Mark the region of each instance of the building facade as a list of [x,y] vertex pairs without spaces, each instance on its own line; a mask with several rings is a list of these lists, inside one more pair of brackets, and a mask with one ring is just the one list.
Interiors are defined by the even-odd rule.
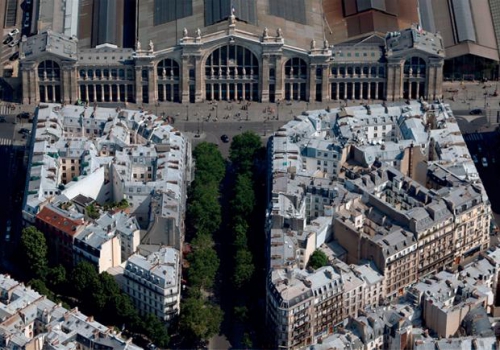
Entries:
[[47,102],[74,103],[78,101],[99,102],[132,102],[140,104],[155,104],[165,102],[197,102],[217,100],[242,100],[268,102],[278,102],[284,100],[308,101],[357,100],[397,100],[405,98],[419,98],[434,99],[442,96],[441,80],[444,52],[439,35],[422,31],[418,26],[398,32],[391,32],[384,36],[374,34],[334,46],[326,40],[311,40],[307,47],[293,46],[280,28],[274,30],[254,28],[251,32],[239,29],[239,22],[231,15],[225,28],[209,34],[202,33],[200,29],[191,32],[184,28],[178,43],[165,49],[157,50],[153,41],[143,45],[139,40],[134,49],[125,49],[109,44],[103,44],[91,49],[79,48],[77,39],[48,31],[23,39],[21,46],[21,69],[24,104]]
[[[491,213],[490,203],[450,108],[439,102],[431,104],[424,101],[401,102],[337,108],[304,113],[280,128],[269,141],[269,203],[267,217],[268,261],[267,320],[275,347],[295,349],[318,344],[333,333],[338,325],[346,323],[349,317],[357,318],[360,310],[403,297],[407,289],[421,279],[444,270],[456,269],[488,249]],[[314,314],[306,312],[314,295],[316,280],[324,275],[322,268],[315,270],[308,266],[309,257],[317,248],[327,252],[329,262],[341,283],[342,314],[326,320],[323,328],[314,328]],[[412,321],[397,316],[388,339],[384,340],[387,348],[405,348]],[[321,292],[331,297],[329,288],[320,288]],[[314,302],[321,306],[321,299],[317,298]]]
[[127,261],[124,272],[125,282],[123,289],[131,298],[135,306],[143,316],[152,314],[164,321],[170,321],[179,313],[180,307],[180,281],[181,275],[179,265],[180,260],[179,251],[170,247],[162,247],[159,251],[152,253],[146,257],[139,254],[132,255]]

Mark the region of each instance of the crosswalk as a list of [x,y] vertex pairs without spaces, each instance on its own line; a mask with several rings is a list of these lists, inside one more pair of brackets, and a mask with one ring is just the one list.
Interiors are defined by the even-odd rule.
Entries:
[[483,135],[479,133],[471,133],[473,134],[468,134],[464,135],[465,142],[466,141],[479,141],[483,140]]
[[12,114],[12,110],[9,107],[9,105],[3,104],[1,104],[0,107],[0,115],[5,115]]
[[12,141],[11,139],[1,138],[0,139],[0,146],[8,146],[12,145]]

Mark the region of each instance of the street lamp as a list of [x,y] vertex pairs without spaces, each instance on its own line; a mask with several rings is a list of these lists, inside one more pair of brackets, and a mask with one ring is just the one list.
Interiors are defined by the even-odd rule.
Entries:
[[186,121],[189,121],[189,104],[187,104],[186,107]]
[[218,103],[216,101],[215,105],[216,115],[215,117],[217,121],[218,119]]
[[197,135],[200,136],[200,117],[196,118],[198,119],[198,124]]
[[279,120],[279,112],[280,102],[278,101],[276,102],[277,106],[277,120]]

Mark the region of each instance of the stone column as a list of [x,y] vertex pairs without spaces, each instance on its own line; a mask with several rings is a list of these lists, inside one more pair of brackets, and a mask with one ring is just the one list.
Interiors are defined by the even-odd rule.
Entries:
[[148,90],[149,104],[156,104],[158,100],[157,87],[157,73],[153,66],[148,66]]
[[92,85],[93,89],[93,102],[97,102],[98,101],[97,98],[97,92],[96,85],[95,83]]
[[205,98],[205,76],[204,71],[205,71],[202,66],[202,62],[201,57],[197,56],[196,55],[195,62],[195,102],[202,102]]
[[135,100],[136,104],[142,104],[143,100],[142,99],[142,67],[140,66],[136,66],[135,69]]
[[276,78],[275,93],[275,97],[276,101],[281,100],[283,100],[284,96],[284,66],[282,63],[282,56],[280,55],[276,55],[276,65],[275,70]]
[[430,64],[428,71],[427,81],[428,91],[428,97],[433,99],[440,98],[442,94],[442,82],[438,80],[441,79],[442,81],[442,64]]
[[72,67],[71,72],[71,84],[73,93],[72,94],[72,102],[76,102],[78,100],[79,92],[78,75],[78,71],[76,67]]
[[403,66],[404,62],[403,62],[396,66],[395,67],[396,86],[398,94],[397,98],[399,99],[403,98],[404,77],[404,73]]
[[308,96],[308,101],[310,102],[315,101],[316,97],[316,68],[317,68],[315,64],[311,64],[309,67],[308,74],[308,80],[307,87],[308,91],[306,91],[306,96]]
[[[71,100],[71,94],[72,90],[71,85],[71,68],[66,66],[62,66],[61,72],[62,74],[60,84],[61,102],[65,104],[69,104]],[[54,96],[55,94],[55,88],[54,90]]]
[[40,102],[40,96],[39,81],[37,72],[35,68],[30,70],[29,75],[30,73],[30,90],[31,102],[32,104],[36,104]]
[[260,68],[259,81],[259,91],[261,91],[261,95],[260,98],[261,102],[269,102],[269,72],[270,68],[269,61],[270,58],[268,54],[264,54],[262,57],[262,63]]
[[330,101],[331,99],[331,88],[329,79],[330,77],[330,67],[327,63],[322,66],[322,96],[321,94],[322,101]]
[[181,94],[180,98],[182,103],[188,103],[189,101],[189,58],[188,56],[184,56],[182,57],[181,66],[181,71],[180,94]]
[[121,85],[119,84],[116,85],[117,89],[117,102],[121,102],[121,96],[120,89]]
[[[395,98],[396,90],[396,83],[395,81],[396,77],[395,66],[392,64],[387,66],[387,72],[386,99],[389,101],[394,101],[396,97]],[[377,92],[378,94],[378,85],[377,87]],[[377,94],[376,97],[375,97],[377,100]]]

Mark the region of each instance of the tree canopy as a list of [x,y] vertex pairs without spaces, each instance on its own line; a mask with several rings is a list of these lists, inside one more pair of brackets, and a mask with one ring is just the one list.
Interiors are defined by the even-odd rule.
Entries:
[[196,162],[196,175],[195,179],[201,183],[212,181],[219,183],[221,182],[225,175],[225,161],[216,145],[212,143],[202,142],[196,146],[193,152],[193,156]]
[[235,215],[241,216],[245,218],[253,211],[255,204],[255,197],[253,187],[253,183],[251,177],[246,173],[244,174],[239,174],[236,179],[234,190],[234,197],[231,202],[231,207]]
[[25,268],[31,278],[37,278],[44,281],[48,270],[48,261],[47,254],[48,250],[45,237],[42,232],[31,226],[23,229],[21,237],[21,246],[24,257]]
[[207,302],[199,298],[189,297],[183,301],[181,308],[182,311],[180,317],[180,326],[183,331],[197,339],[207,339],[219,333],[221,321],[222,323],[223,314],[222,310],[218,307]]
[[202,235],[192,240],[193,252],[189,254],[187,258],[190,265],[187,275],[191,287],[197,287],[205,289],[212,287],[215,279],[215,276],[219,267],[219,259],[216,252],[213,247],[213,242],[211,237],[207,235]]
[[252,131],[248,131],[234,137],[231,143],[230,150],[230,159],[233,164],[238,170],[238,172],[243,173],[248,172],[251,170],[255,156],[258,151],[262,146],[260,137]]
[[327,265],[328,263],[328,259],[326,255],[323,251],[316,249],[310,257],[309,260],[308,265],[314,269],[318,269],[319,268]]

